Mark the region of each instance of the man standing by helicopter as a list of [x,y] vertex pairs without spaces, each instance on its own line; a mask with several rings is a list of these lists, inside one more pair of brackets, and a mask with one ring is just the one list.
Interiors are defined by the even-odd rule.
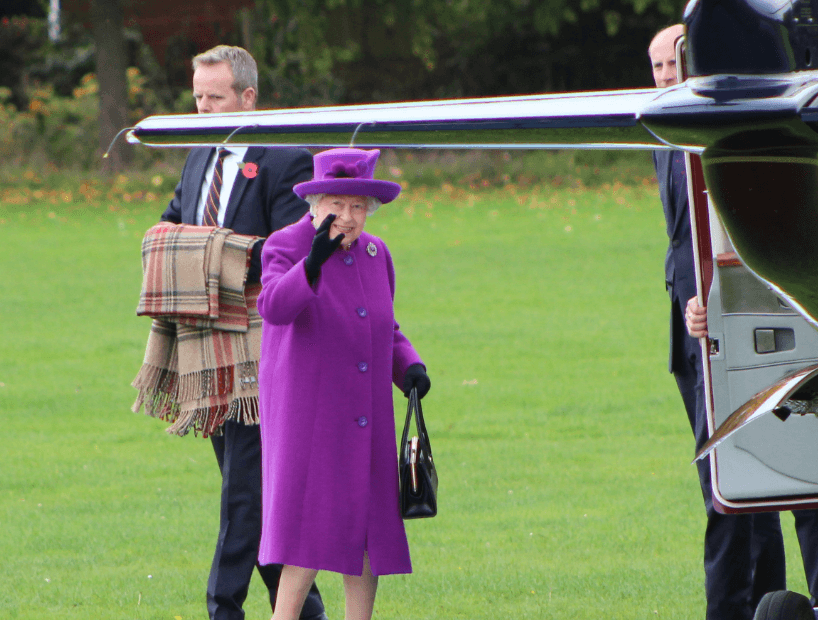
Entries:
[[[719,513],[714,507],[709,459],[700,459],[697,464],[707,519],[704,547],[705,589],[707,604],[706,620],[750,620],[764,593],[786,589],[785,554],[778,513],[738,514],[727,515]],[[706,309],[698,307],[685,159],[682,151],[654,151],[653,156],[669,240],[665,264],[666,287],[671,299],[669,371],[674,375],[685,406],[698,451],[708,438],[708,431],[701,344],[696,339],[707,336]],[[684,33],[684,25],[679,24],[659,31],[651,43],[648,51],[657,88],[671,87],[677,83],[676,42]],[[794,511],[808,584],[814,597],[818,588],[818,511]]]

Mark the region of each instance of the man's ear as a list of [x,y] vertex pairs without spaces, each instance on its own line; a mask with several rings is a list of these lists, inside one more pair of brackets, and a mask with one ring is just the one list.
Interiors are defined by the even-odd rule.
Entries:
[[241,97],[241,107],[243,111],[250,111],[255,110],[257,95],[256,91],[252,87],[248,87],[242,92]]

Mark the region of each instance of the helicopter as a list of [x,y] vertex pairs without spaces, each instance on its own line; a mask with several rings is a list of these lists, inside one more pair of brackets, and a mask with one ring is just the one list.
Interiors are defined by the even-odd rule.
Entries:
[[685,36],[677,43],[677,65],[683,68],[685,80],[666,89],[641,89],[286,109],[225,114],[150,116],[128,130],[128,142],[161,148],[186,148],[217,145],[324,148],[338,147],[422,149],[593,149],[678,150],[685,151],[700,305],[708,307],[708,337],[702,340],[710,439],[696,458],[710,458],[715,505],[724,513],[818,508],[818,312],[818,0],[691,0],[684,11]]

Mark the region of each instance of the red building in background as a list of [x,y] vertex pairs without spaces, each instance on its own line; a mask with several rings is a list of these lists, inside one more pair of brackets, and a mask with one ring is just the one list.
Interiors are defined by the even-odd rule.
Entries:
[[[160,66],[166,69],[170,83],[187,84],[190,78],[190,60],[192,56],[218,44],[227,42],[241,44],[249,37],[250,15],[248,10],[254,6],[254,0],[122,0],[126,26],[138,28],[144,41],[152,50]],[[60,8],[64,20],[77,20],[90,25],[90,0],[60,0]]]

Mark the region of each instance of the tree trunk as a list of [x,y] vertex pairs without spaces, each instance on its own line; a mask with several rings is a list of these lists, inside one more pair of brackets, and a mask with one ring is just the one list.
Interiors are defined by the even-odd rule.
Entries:
[[[126,48],[124,34],[124,14],[121,0],[91,0],[91,14],[96,52],[96,64],[100,98],[99,123],[99,144],[100,154],[105,153],[114,138],[120,130],[127,126],[127,103],[128,99],[126,69]],[[108,159],[104,160],[103,169],[113,172],[122,171],[130,162],[132,153],[126,142],[120,138],[112,149]]]

